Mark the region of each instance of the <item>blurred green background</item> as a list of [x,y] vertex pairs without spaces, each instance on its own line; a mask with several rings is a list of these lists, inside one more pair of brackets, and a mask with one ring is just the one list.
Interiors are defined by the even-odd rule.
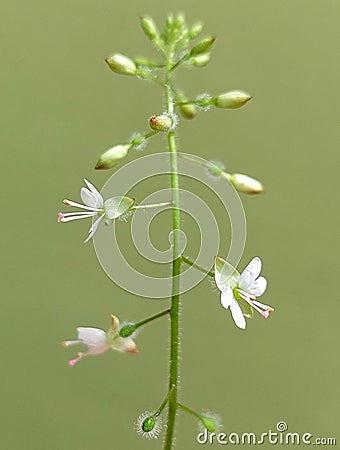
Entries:
[[[75,326],[88,325],[107,329],[111,312],[123,319],[138,320],[161,310],[167,302],[134,297],[113,284],[100,268],[92,244],[82,244],[90,223],[81,222],[57,226],[56,217],[65,196],[77,200],[84,176],[100,188],[111,173],[92,170],[99,154],[114,144],[123,142],[135,131],[147,130],[147,117],[165,109],[158,86],[110,73],[103,59],[115,50],[132,56],[156,54],[139,27],[139,16],[149,13],[161,24],[169,10],[185,12],[189,24],[203,19],[206,33],[217,36],[212,61],[206,68],[180,72],[177,80],[190,97],[205,92],[216,94],[235,87],[251,92],[255,98],[240,111],[213,110],[191,122],[181,121],[179,142],[181,150],[224,161],[230,170],[251,174],[264,182],[266,194],[257,198],[242,196],[248,223],[248,239],[240,268],[255,255],[261,255],[269,285],[264,300],[277,309],[267,322],[256,316],[244,333],[234,326],[229,313],[221,308],[218,294],[206,281],[182,298],[181,400],[195,409],[215,411],[222,417],[224,432],[267,432],[280,420],[286,421],[290,431],[336,437],[339,423],[339,297],[337,290],[339,242],[339,186],[340,96],[339,83],[340,61],[339,2],[332,0],[265,0],[171,1],[94,2],[76,0],[1,2],[1,70],[2,228],[2,353],[0,445],[3,449],[89,450],[95,448],[160,449],[162,442],[141,440],[133,430],[134,419],[143,411],[158,407],[167,387],[168,329],[164,318],[146,328],[138,337],[139,354],[134,357],[111,352],[96,358],[88,358],[72,369],[66,365],[77,349],[61,349],[60,340],[75,337]],[[180,413],[177,430],[177,449],[196,449],[197,423]],[[164,140],[151,140],[148,153],[164,149]],[[153,226],[156,240],[164,235],[164,227]]]

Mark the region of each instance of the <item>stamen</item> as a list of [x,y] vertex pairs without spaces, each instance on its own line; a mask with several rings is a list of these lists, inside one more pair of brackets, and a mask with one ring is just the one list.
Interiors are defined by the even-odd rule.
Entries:
[[76,357],[76,358],[73,359],[69,361],[69,365],[72,367],[81,359],[86,355],[82,352],[79,352]]
[[254,301],[255,304],[264,310],[270,312],[268,313],[274,312],[274,309],[268,305],[262,303],[258,301]]
[[[238,288],[237,287],[237,292],[240,294],[241,298],[245,300],[249,305],[264,317],[263,313],[267,314],[267,318],[270,312],[266,311],[265,312],[257,306],[258,304],[263,305],[256,301],[255,300],[251,300],[252,297],[251,297],[244,291]],[[266,307],[267,309],[267,305],[265,305]]]
[[81,212],[77,213],[69,213],[65,214],[61,213],[63,215],[61,216],[60,217],[58,213],[58,219],[56,220],[60,223],[61,222],[63,223],[78,219],[89,218],[94,216],[98,213],[92,213]]
[[104,210],[101,208],[90,207],[73,201],[66,199],[64,199],[63,202],[66,206],[72,206],[87,210],[91,211],[100,212]]
[[82,342],[79,340],[71,340],[69,341],[64,341],[60,344],[64,347],[66,347],[79,344]]

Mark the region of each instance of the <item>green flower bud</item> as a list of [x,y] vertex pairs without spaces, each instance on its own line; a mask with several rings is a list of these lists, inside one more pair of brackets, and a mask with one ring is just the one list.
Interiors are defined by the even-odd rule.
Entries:
[[232,174],[229,178],[229,180],[238,191],[241,192],[249,194],[258,194],[263,193],[264,189],[262,183],[259,181],[253,178],[243,174],[241,174],[235,173],[237,174]]
[[167,115],[163,114],[164,115],[156,116],[152,116],[149,121],[149,124],[152,129],[156,131],[167,132],[171,130],[173,125],[173,122],[171,118]]
[[184,105],[180,105],[179,108],[182,115],[187,119],[193,119],[196,117],[197,113],[197,107],[193,104],[188,104]]
[[128,75],[135,75],[137,71],[136,65],[135,64],[133,60],[128,57],[118,53],[116,53],[105,59],[105,60],[108,65],[112,71],[119,74]]
[[194,39],[201,33],[203,28],[203,24],[200,22],[198,22],[194,24],[189,31],[188,34],[189,39],[193,40]]
[[175,18],[174,22],[174,26],[178,29],[183,29],[185,25],[185,16],[181,13],[179,13]]
[[151,17],[147,16],[141,18],[141,25],[144,32],[151,41],[156,42],[154,41],[159,41],[159,32],[157,27],[155,23]]
[[190,52],[190,57],[195,56],[208,52],[212,47],[216,39],[215,37],[210,37],[204,39],[192,48]]
[[203,67],[207,65],[210,61],[211,57],[211,54],[209,53],[206,53],[190,58],[190,60],[189,60],[191,64],[197,67]]
[[219,108],[223,108],[234,109],[239,108],[246,104],[252,97],[247,93],[243,91],[236,90],[232,90],[222,94],[215,98],[214,101],[215,106]]
[[116,145],[102,154],[99,159],[95,167],[96,170],[110,169],[121,159],[127,156],[128,152],[130,148],[130,145]]

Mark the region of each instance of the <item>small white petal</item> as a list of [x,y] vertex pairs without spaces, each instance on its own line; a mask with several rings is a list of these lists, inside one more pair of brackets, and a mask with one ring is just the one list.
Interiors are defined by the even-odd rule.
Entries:
[[88,206],[95,208],[102,208],[103,204],[103,198],[99,192],[88,180],[84,179],[84,183],[85,182],[89,189],[84,188],[81,188],[81,197],[84,203]]
[[250,294],[256,297],[258,297],[262,295],[265,291],[267,286],[267,281],[265,277],[261,276],[248,286],[247,291]]
[[224,308],[227,309],[230,307],[231,303],[234,299],[233,291],[232,290],[230,286],[228,286],[224,288],[221,294],[221,303]]
[[252,284],[259,275],[261,271],[262,263],[260,258],[258,257],[254,257],[246,267],[242,273],[241,273],[238,284],[241,289],[248,290],[248,286]]
[[235,299],[233,299],[230,305],[230,307],[233,319],[238,328],[245,329],[246,327],[246,321],[241,308],[238,303]]
[[89,233],[87,238],[85,239],[84,243],[87,243],[93,236],[97,229],[100,222],[104,217],[104,214],[103,214],[94,222],[90,228],[88,233]]
[[88,346],[100,346],[104,344],[106,344],[106,333],[102,330],[97,328],[87,327],[81,327],[77,328],[78,333],[78,337],[82,342],[83,343]]

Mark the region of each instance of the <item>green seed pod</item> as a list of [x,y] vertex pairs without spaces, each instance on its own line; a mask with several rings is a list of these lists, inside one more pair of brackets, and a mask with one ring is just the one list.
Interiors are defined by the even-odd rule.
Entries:
[[105,59],[105,60],[108,65],[112,71],[119,74],[128,75],[135,75],[137,70],[136,66],[133,60],[128,57],[118,53],[116,53]]

